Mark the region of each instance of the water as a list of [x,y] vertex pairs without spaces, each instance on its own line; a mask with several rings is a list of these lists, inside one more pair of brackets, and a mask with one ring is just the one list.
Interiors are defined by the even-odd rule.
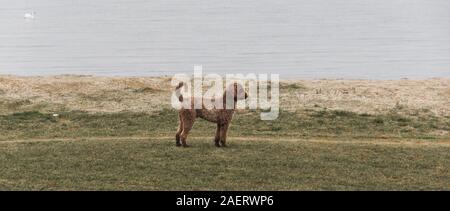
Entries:
[[[105,0],[0,0],[0,74],[38,75],[49,74],[135,75],[169,75],[180,72],[192,73],[194,65],[203,65],[204,72],[227,73],[280,73],[283,78],[349,78],[382,79],[450,77],[450,0],[279,0]],[[22,15],[32,11],[36,12],[35,20],[25,20]]]

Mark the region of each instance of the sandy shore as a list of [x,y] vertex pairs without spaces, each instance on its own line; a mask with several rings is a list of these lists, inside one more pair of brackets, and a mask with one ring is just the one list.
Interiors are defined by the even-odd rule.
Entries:
[[[170,78],[160,77],[109,77],[64,75],[60,76],[24,77],[4,75],[0,77],[0,113],[8,113],[34,110],[46,112],[71,111],[75,110],[91,112],[119,112],[123,111],[150,112],[170,107],[170,99],[171,93]],[[450,116],[450,79],[408,80],[294,80],[282,81],[281,88],[281,109],[289,111],[303,109],[319,110],[323,109],[340,110],[369,114],[390,112],[394,110],[401,113],[426,112],[439,116]]]

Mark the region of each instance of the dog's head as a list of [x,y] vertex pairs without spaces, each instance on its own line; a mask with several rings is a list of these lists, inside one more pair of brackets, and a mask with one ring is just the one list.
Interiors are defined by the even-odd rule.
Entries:
[[243,100],[248,98],[248,94],[245,90],[241,84],[237,83],[232,83],[234,84],[229,85],[226,90],[225,93],[226,96],[234,96],[234,101]]

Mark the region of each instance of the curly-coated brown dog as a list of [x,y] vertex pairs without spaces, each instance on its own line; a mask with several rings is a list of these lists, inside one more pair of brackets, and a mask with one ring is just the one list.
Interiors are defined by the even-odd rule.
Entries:
[[[231,122],[234,113],[236,109],[236,105],[237,101],[246,99],[248,95],[239,83],[232,84],[226,89],[221,97],[223,104],[223,108],[218,109],[214,108],[210,109],[206,109],[204,103],[203,103],[205,99],[197,99],[191,96],[191,106],[187,108],[182,107],[179,111],[179,118],[180,120],[178,130],[176,134],[176,146],[188,147],[189,146],[186,141],[189,131],[191,130],[196,119],[198,117],[217,124],[217,128],[214,141],[216,147],[225,147],[226,143],[227,131]],[[175,88],[180,102],[183,102],[183,97],[178,90],[185,84],[182,82]],[[194,101],[201,101],[202,109],[194,109]],[[214,99],[208,99],[216,102],[218,98]],[[227,102],[227,99],[230,99],[228,100],[233,102]]]

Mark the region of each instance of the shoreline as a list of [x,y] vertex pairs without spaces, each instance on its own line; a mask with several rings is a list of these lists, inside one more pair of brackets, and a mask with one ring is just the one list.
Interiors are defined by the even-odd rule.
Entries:
[[[389,78],[375,78],[371,79],[367,78],[359,78],[329,77],[310,77],[298,75],[285,75],[284,77],[280,73],[280,81],[301,80],[340,80],[359,81],[387,81],[410,80],[414,81],[431,80],[450,80],[450,76],[432,76],[424,78],[420,77],[411,77]],[[173,77],[175,74],[168,75],[169,74],[159,74],[151,75],[153,74],[133,75],[125,75],[103,74],[46,74],[36,75],[32,74],[28,75],[16,74],[6,74],[0,73],[0,77],[17,77],[30,78],[37,77],[35,78],[44,77],[91,77],[114,78],[166,78]],[[185,73],[181,72],[176,74],[180,74],[193,75],[190,71]],[[207,71],[202,74],[209,74]],[[264,73],[254,73],[257,74],[266,74]],[[234,72],[229,74],[235,74]],[[224,77],[224,75],[218,74]]]

